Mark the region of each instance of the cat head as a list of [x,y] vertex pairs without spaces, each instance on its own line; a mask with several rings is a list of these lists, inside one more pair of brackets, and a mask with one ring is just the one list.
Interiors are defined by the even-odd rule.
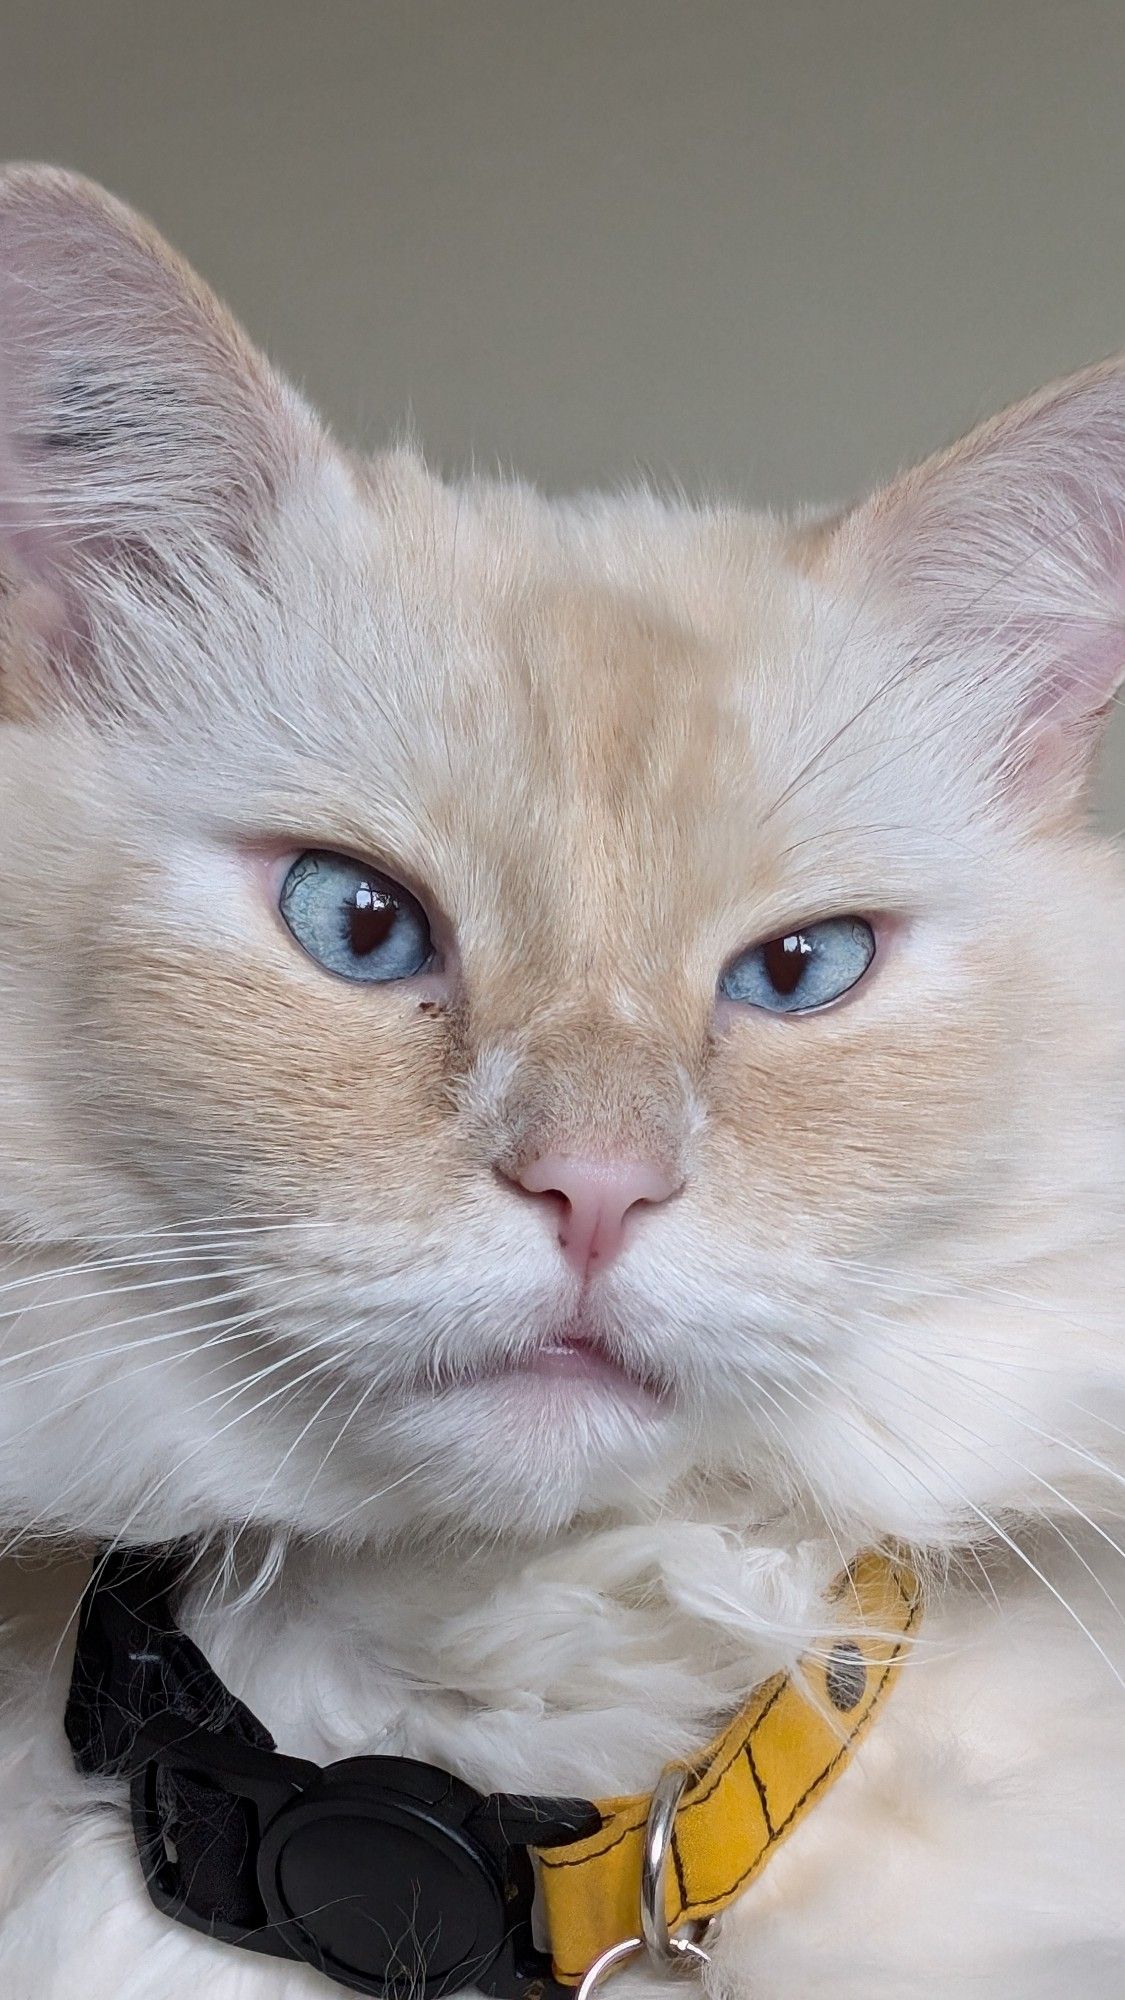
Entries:
[[135,216],[77,179],[17,169],[0,198],[0,529],[3,535],[0,1214],[10,1250],[0,1324],[0,1503],[52,1527],[154,1538],[252,1520],[310,1532],[546,1534],[582,1516],[735,1490],[745,1519],[793,1512],[846,1538],[952,1539],[1077,1477],[1075,1407],[1117,1394],[1116,1319],[1102,1253],[1120,1219],[1121,871],[1083,821],[1090,750],[1125,659],[1125,365],[1112,362],[1045,391],[840,516],[797,522],[631,496],[552,503],[519,485],[443,485],[408,451],[361,462],[340,449],[196,279]]

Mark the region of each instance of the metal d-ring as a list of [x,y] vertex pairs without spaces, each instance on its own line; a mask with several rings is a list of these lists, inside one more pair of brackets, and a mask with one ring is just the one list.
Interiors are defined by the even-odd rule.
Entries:
[[599,1955],[588,1968],[576,1992],[575,2000],[588,2000],[616,1966],[644,1949],[643,1939],[638,1937],[624,1940],[610,1947]]
[[[612,1944],[608,1952],[602,1952],[583,1977],[583,1982],[575,1994],[575,2000],[589,2000],[617,1966],[622,1966],[628,1958],[637,1958],[637,1952],[645,1951],[645,1940],[641,1938],[623,1938],[620,1944]],[[673,1938],[673,1968],[678,1971],[694,1964],[705,1966],[710,1958],[697,1938]],[[711,1918],[703,1928],[706,1938],[712,1938],[719,1929],[719,1918]]]
[[662,1774],[651,1797],[642,1860],[640,1915],[642,1938],[653,1964],[667,1971],[682,1972],[710,1961],[706,1946],[719,1934],[720,1917],[693,1922],[681,1933],[672,1934],[668,1926],[666,1912],[666,1874],[678,1808],[692,1776],[683,1766],[669,1765]]
[[[576,1991],[575,2000],[588,2000],[618,1965],[647,1949],[643,1939],[636,1937],[621,1941],[605,1950],[589,1967]],[[701,1966],[709,1963],[709,1955],[698,1938],[672,1937],[670,1967],[677,1972],[688,1969],[694,1964]],[[708,1940],[714,1936],[718,1926],[718,1919],[712,1919],[701,1927]]]
[[643,1848],[640,1905],[641,1936],[625,1939],[608,1948],[590,1965],[577,1989],[575,2000],[588,2000],[618,1965],[644,1950],[656,1968],[678,1975],[709,1964],[708,1946],[720,1932],[721,1916],[693,1921],[679,1933],[670,1932],[666,1916],[666,1884],[667,1866],[678,1807],[692,1776],[684,1767],[672,1765],[664,1770],[651,1798]]

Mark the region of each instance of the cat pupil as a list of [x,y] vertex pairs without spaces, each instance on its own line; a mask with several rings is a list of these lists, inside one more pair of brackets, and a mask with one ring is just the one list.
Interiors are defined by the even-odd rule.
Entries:
[[803,932],[774,940],[764,948],[764,962],[768,977],[776,992],[787,998],[796,991],[804,976],[808,959],[812,956],[813,946]]
[[398,909],[392,898],[367,883],[362,883],[357,888],[347,911],[347,931],[350,948],[357,957],[367,956],[385,942],[392,928]]

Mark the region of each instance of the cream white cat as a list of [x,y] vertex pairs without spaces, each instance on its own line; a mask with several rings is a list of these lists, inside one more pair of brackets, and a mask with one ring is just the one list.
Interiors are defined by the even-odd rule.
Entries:
[[[1084,816],[1091,753],[1125,663],[1125,361],[1056,384],[839,517],[795,522],[632,496],[551,503],[521,486],[444,485],[404,452],[361,463],[338,447],[148,227],[94,188],[58,172],[18,169],[0,188],[0,529],[6,582],[0,696],[0,1232],[0,1504],[8,1551],[0,1724],[0,1994],[19,2000],[313,2000],[334,1990],[319,1972],[207,1939],[157,1913],[146,1897],[121,1782],[76,1773],[61,1729],[82,1568],[65,1555],[104,1541],[201,1545],[178,1615],[285,1752],[323,1762],[367,1751],[423,1758],[486,1790],[584,1795],[646,1790],[824,1627],[831,1579],[863,1548],[905,1544],[926,1578],[926,1623],[855,1759],[730,1912],[701,1979],[722,2000],[1119,2000],[1125,1989],[1125,1261],[1122,1256],[1125,873]],[[642,1960],[615,1976],[622,1994],[664,1990]]]

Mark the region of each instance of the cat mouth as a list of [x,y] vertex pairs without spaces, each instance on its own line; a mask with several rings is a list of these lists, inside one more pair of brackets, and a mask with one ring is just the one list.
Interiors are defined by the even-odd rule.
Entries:
[[622,1396],[635,1403],[666,1404],[671,1398],[671,1381],[635,1354],[631,1354],[578,1324],[550,1331],[547,1335],[515,1352],[465,1370],[460,1379],[463,1384],[524,1384],[549,1389],[602,1392]]

